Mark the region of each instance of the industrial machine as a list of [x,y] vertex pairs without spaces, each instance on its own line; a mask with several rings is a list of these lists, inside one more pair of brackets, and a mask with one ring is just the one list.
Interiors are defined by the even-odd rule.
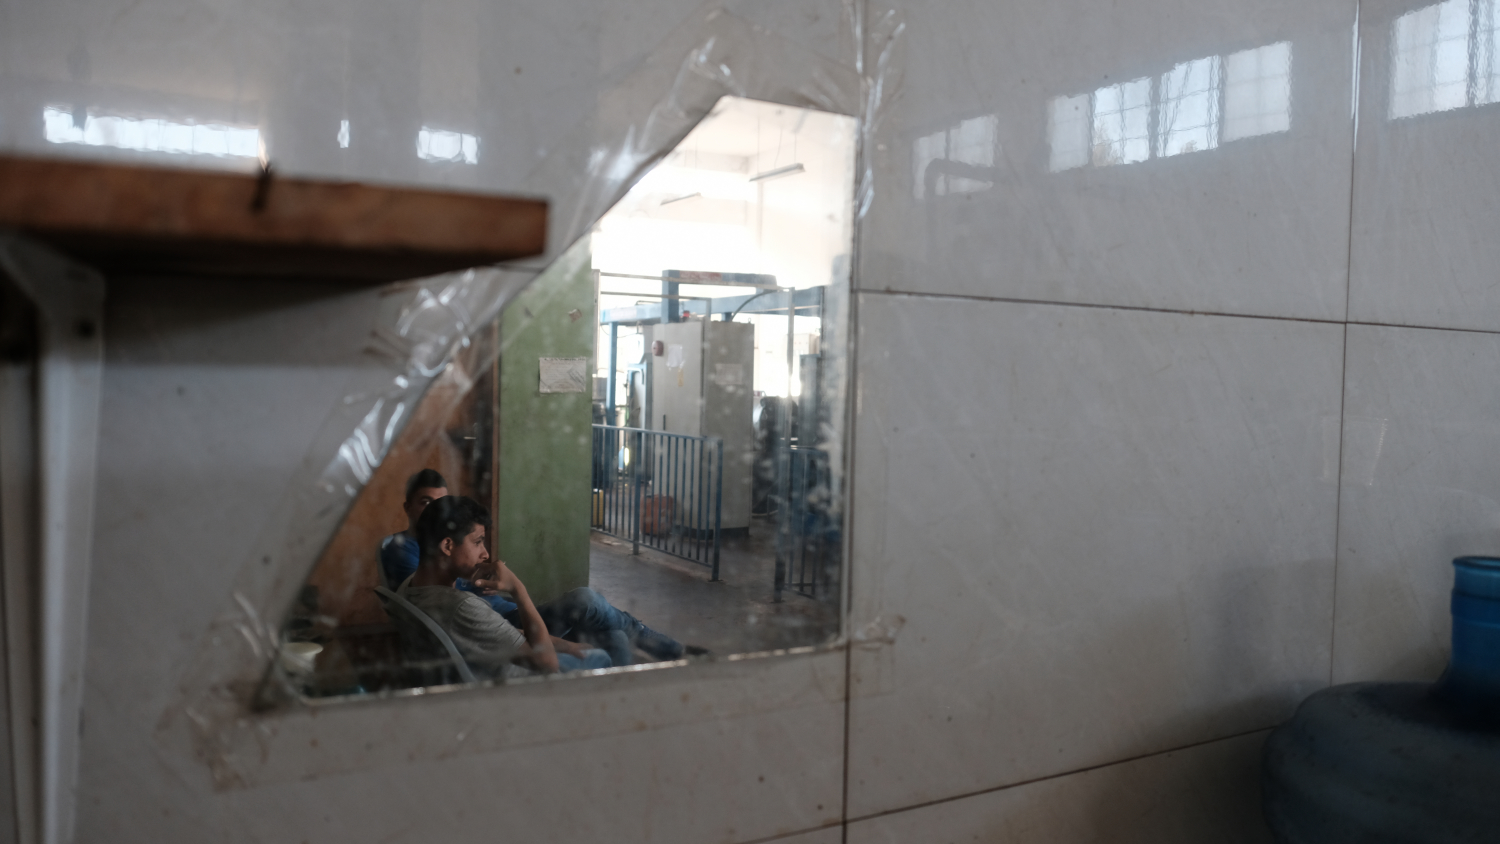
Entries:
[[[670,433],[719,438],[723,443],[723,472],[721,530],[746,530],[750,524],[752,468],[754,459],[753,398],[754,333],[751,324],[697,319],[681,322],[661,323],[647,327],[651,377],[651,415],[647,428]],[[691,508],[695,502],[685,500],[678,505]]]
[[[755,325],[733,320],[741,314],[787,316],[786,355],[789,377],[794,346],[792,316],[823,317],[825,287],[789,289],[767,274],[665,271],[658,277],[597,271],[599,276],[660,280],[661,295],[637,294],[659,300],[600,310],[599,321],[609,328],[607,373],[628,372],[628,378],[608,377],[604,404],[594,432],[596,511],[593,529],[712,567],[717,579],[718,544],[722,534],[749,532],[757,470],[763,475],[762,499],[775,492],[779,500],[791,500],[793,475],[802,481],[798,489],[823,475],[804,467],[810,457],[797,452],[788,427],[762,443],[764,454],[757,454],[755,384]],[[644,343],[643,363],[621,361],[621,327],[640,329]],[[822,370],[817,354],[803,356],[802,389],[809,397],[819,394]],[[681,295],[682,286],[748,287],[744,295],[717,297]],[[788,523],[777,532],[800,535],[801,526]],[[794,400],[781,398],[789,413]],[[778,596],[785,579],[778,573]],[[790,508],[780,518],[793,518]],[[797,503],[809,499],[798,492]]]

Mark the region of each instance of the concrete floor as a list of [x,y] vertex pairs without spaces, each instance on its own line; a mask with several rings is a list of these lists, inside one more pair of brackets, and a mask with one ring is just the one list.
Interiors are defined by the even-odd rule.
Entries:
[[689,644],[704,647],[717,656],[819,644],[836,636],[838,625],[838,610],[836,602],[818,601],[786,591],[782,603],[774,603],[774,556],[771,525],[759,519],[753,521],[749,537],[725,538],[720,551],[720,582],[709,581],[710,568],[643,547],[639,556],[632,556],[630,542],[593,532],[590,559],[590,585],[619,608],[631,613],[649,626]]

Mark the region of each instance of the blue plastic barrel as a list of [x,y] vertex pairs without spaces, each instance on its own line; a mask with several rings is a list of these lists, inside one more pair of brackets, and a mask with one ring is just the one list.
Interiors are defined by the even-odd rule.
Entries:
[[1455,560],[1455,585],[1452,598],[1453,650],[1450,665],[1438,683],[1358,683],[1328,688],[1307,698],[1291,720],[1272,733],[1265,746],[1262,785],[1265,818],[1280,844],[1493,844],[1500,841],[1500,558],[1463,557]]
[[[1455,580],[1451,602],[1453,628],[1451,663],[1438,683],[1436,691],[1446,702],[1467,710],[1476,717],[1500,716],[1495,709],[1500,703],[1500,559],[1484,557],[1462,557],[1454,560]],[[1496,840],[1500,842],[1500,830],[1496,831]]]

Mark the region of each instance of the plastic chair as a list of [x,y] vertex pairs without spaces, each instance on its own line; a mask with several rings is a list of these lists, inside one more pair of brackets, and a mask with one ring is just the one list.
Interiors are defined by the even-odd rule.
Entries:
[[462,682],[467,683],[477,683],[476,677],[464,659],[450,636],[440,625],[423,611],[403,597],[384,586],[375,586],[374,591],[381,600],[388,614],[393,614],[393,608],[420,622],[437,640],[448,655]]
[[381,556],[392,540],[393,536],[386,536],[381,542],[376,557],[376,568],[377,576],[380,582],[379,586],[388,590],[393,588],[393,584],[389,583],[385,572],[384,567],[381,563]]

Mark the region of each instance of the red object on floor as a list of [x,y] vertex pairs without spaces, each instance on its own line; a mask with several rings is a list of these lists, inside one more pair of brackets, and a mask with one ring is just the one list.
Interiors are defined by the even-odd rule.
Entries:
[[641,528],[643,534],[654,536],[663,536],[671,534],[675,509],[675,501],[671,496],[663,495],[652,495],[644,498],[641,517],[642,521]]

